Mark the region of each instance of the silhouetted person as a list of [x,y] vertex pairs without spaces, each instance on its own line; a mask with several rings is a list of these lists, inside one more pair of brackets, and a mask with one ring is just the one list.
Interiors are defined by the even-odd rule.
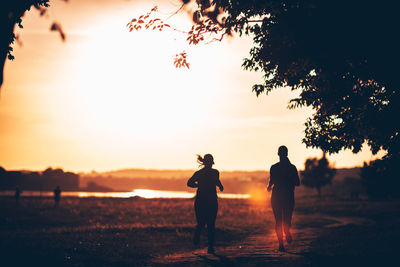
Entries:
[[213,156],[210,154],[206,154],[203,159],[199,154],[197,160],[203,168],[193,174],[193,176],[187,181],[187,186],[197,189],[194,206],[195,210],[197,223],[194,235],[193,243],[198,246],[200,239],[200,235],[205,226],[207,223],[208,239],[208,253],[214,253],[215,228],[215,224],[218,208],[217,192],[216,187],[218,186],[221,192],[224,190],[219,178],[219,171],[211,167],[214,163]]
[[291,164],[288,158],[288,150],[286,146],[280,146],[278,150],[278,154],[280,158],[279,162],[271,166],[270,171],[270,178],[268,186],[268,191],[272,190],[271,203],[276,223],[275,228],[279,244],[279,251],[286,251],[283,242],[283,234],[282,227],[284,230],[287,243],[292,243],[292,236],[290,232],[291,222],[295,202],[294,199],[294,192],[295,186],[299,186],[300,182],[297,170],[295,166]]
[[54,190],[54,197],[55,205],[56,207],[60,204],[59,203],[61,196],[61,191],[60,186],[57,186]]
[[19,187],[16,187],[15,193],[14,197],[15,195],[16,204],[19,205],[19,201],[21,193],[21,191]]

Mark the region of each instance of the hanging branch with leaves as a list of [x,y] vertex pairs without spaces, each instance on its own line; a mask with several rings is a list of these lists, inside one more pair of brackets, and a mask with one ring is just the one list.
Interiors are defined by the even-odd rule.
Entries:
[[[141,15],[137,18],[134,18],[126,25],[131,33],[134,30],[138,31],[143,29],[148,30],[155,30],[162,31],[166,29],[181,33],[186,35],[186,40],[189,45],[197,45],[201,43],[205,43],[208,44],[215,41],[222,41],[227,32],[223,27],[209,18],[203,19],[200,11],[195,11],[193,17],[196,24],[193,25],[189,31],[185,31],[176,27],[173,27],[158,17],[154,17],[154,13],[158,12],[158,7],[154,6],[147,14]],[[187,54],[185,50],[176,54],[174,58],[174,66],[177,68],[185,67],[189,69],[190,64],[187,61]],[[180,8],[167,18],[166,20],[177,14],[185,5],[184,3]]]

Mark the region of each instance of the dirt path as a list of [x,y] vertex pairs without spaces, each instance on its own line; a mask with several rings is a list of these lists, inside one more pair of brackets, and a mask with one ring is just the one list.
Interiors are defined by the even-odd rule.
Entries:
[[314,231],[305,231],[299,232],[294,230],[294,236],[296,236],[296,242],[292,245],[287,247],[287,252],[281,252],[277,251],[277,244],[275,235],[272,231],[264,235],[258,235],[250,236],[242,242],[226,247],[217,247],[215,255],[206,253],[206,248],[198,249],[191,252],[171,254],[163,257],[154,259],[153,262],[155,265],[159,264],[188,266],[259,266],[260,264],[268,262],[269,266],[278,266],[293,262],[306,263],[307,259],[302,255],[308,253],[310,242],[316,237]]
[[154,266],[160,265],[201,266],[262,266],[268,264],[268,266],[302,266],[310,264],[312,262],[308,257],[312,252],[311,244],[319,235],[322,231],[351,224],[358,225],[369,225],[374,223],[373,221],[359,217],[336,217],[320,214],[306,215],[296,214],[298,220],[305,220],[301,217],[307,217],[307,220],[312,220],[313,217],[320,219],[324,219],[328,222],[321,227],[297,228],[296,227],[292,230],[295,241],[291,245],[286,247],[287,252],[279,252],[277,249],[277,243],[274,231],[269,231],[263,234],[255,235],[250,236],[241,242],[233,244],[230,246],[216,248],[216,254],[208,254],[205,248],[194,250],[190,252],[172,254],[153,259]]

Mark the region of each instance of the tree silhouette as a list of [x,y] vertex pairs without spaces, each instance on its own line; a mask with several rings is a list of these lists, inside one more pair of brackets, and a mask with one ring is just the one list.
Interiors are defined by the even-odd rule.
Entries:
[[[19,37],[15,35],[14,31],[17,24],[19,28],[23,28],[22,23],[22,17],[27,10],[28,12],[32,8],[36,9],[39,12],[40,16],[47,16],[47,8],[49,5],[50,0],[8,0],[1,4],[0,13],[0,89],[3,83],[4,71],[4,67],[7,57],[10,61],[14,59],[12,52],[13,51],[12,44],[16,41],[20,43]],[[65,35],[60,24],[56,22],[53,22],[50,27],[50,31],[55,31],[59,33],[62,40],[65,41]],[[62,0],[66,2],[69,0]]]
[[330,184],[336,173],[336,170],[330,166],[329,162],[326,157],[325,152],[321,159],[311,158],[307,159],[305,163],[305,167],[304,171],[301,171],[302,183],[305,187],[316,188],[320,199],[322,197],[321,192],[321,188],[326,185]]
[[400,198],[400,190],[399,192],[400,181],[398,177],[397,169],[399,160],[385,157],[384,159],[378,159],[365,164],[361,170],[361,178],[363,183],[366,187],[366,192],[369,198],[376,200],[377,199],[382,199],[388,197],[396,198]]
[[293,90],[299,90],[299,97],[290,100],[289,108],[312,107],[315,113],[305,122],[305,136],[302,141],[308,147],[320,148],[330,153],[335,153],[343,149],[349,149],[358,154],[365,142],[375,155],[379,150],[385,150],[388,155],[399,155],[400,141],[400,122],[393,116],[400,113],[400,95],[398,90],[400,81],[397,77],[397,64],[400,58],[398,49],[400,43],[397,37],[397,10],[390,1],[357,1],[277,0],[239,0],[235,1],[221,0],[181,0],[183,7],[196,1],[198,9],[193,12],[193,26],[187,37],[188,42],[195,44],[208,41],[204,38],[208,33],[219,34],[221,40],[225,35],[248,35],[253,37],[253,46],[250,50],[250,56],[243,61],[242,67],[247,70],[263,72],[264,83],[254,85],[253,90],[257,96],[288,85]]

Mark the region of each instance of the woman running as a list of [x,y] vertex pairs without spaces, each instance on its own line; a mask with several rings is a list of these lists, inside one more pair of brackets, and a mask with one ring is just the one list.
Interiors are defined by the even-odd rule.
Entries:
[[200,239],[200,234],[206,223],[207,224],[208,236],[208,253],[214,253],[215,225],[216,215],[217,217],[218,204],[216,187],[218,186],[221,192],[224,190],[219,178],[219,171],[211,167],[214,163],[213,157],[211,154],[207,154],[202,157],[198,154],[197,161],[203,168],[195,172],[192,177],[188,180],[187,185],[188,187],[197,188],[197,191],[194,204],[197,224],[194,235],[193,243],[198,246]]

